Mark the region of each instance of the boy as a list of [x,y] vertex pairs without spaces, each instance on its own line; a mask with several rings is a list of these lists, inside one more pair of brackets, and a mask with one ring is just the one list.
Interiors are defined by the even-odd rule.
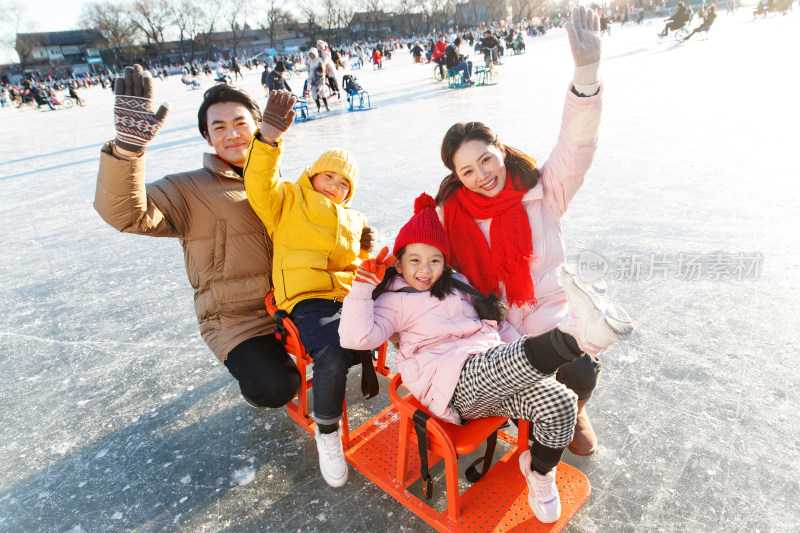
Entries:
[[279,170],[283,134],[293,122],[295,97],[287,91],[272,91],[257,134],[250,143],[244,170],[246,192],[252,208],[263,222],[274,245],[273,278],[277,308],[287,312],[298,330],[301,341],[314,361],[313,406],[320,466],[323,477],[330,486],[339,487],[345,484],[348,474],[341,441],[339,423],[342,416],[348,368],[357,362],[355,355],[340,346],[338,327],[343,298],[348,294],[361,260],[367,258],[373,237],[373,229],[366,227],[364,216],[346,206],[352,198],[358,178],[357,165],[350,153],[340,148],[331,149],[323,153],[314,164],[304,170],[296,183],[281,181]]

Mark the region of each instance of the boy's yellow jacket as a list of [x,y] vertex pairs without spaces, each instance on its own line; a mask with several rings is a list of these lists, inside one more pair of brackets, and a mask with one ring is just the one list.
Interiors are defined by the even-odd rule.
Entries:
[[[360,252],[360,238],[366,223],[363,215],[352,209],[334,203],[314,190],[309,178],[308,167],[294,184],[280,179],[279,167],[282,139],[276,148],[258,140],[256,134],[250,144],[244,170],[245,191],[252,208],[264,224],[273,242],[273,282],[276,306],[290,314],[295,305],[301,301],[312,298],[340,300],[349,293],[356,271],[362,259],[368,258],[368,252]],[[351,183],[351,199],[357,183]]]

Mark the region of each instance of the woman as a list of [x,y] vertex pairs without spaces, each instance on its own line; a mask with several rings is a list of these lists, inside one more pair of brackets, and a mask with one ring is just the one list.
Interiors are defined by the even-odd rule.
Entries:
[[[566,259],[560,220],[570,201],[582,184],[594,156],[602,102],[598,73],[601,48],[599,17],[591,9],[574,8],[567,30],[575,66],[575,74],[566,98],[560,135],[551,156],[539,170],[533,159],[518,150],[502,144],[489,126],[476,122],[454,124],[445,135],[441,151],[443,163],[452,172],[442,182],[436,199],[454,254],[453,266],[466,275],[470,282],[484,293],[502,294],[511,308],[507,319],[521,334],[539,335],[556,327],[567,313],[567,300],[558,275]],[[599,346],[581,345],[585,355],[559,369],[557,378],[577,394],[579,411],[574,437],[568,447],[576,455],[590,455],[596,450],[596,438],[584,407],[596,385],[600,364],[596,357]]]

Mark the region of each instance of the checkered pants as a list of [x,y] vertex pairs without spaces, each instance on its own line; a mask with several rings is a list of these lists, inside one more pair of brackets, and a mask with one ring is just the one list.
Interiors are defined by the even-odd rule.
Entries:
[[565,448],[572,439],[577,413],[577,395],[555,379],[554,374],[544,374],[535,369],[527,359],[524,349],[524,338],[513,343],[501,345],[469,358],[462,370],[451,402],[463,419],[472,419],[490,416],[499,416],[533,421],[533,435],[536,441],[552,448]]

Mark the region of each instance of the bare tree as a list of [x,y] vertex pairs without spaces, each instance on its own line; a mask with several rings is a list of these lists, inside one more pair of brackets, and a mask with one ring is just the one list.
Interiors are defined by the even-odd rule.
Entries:
[[[0,46],[8,50],[8,58],[11,63],[17,65],[20,74],[23,74],[33,60],[33,50],[40,45],[36,40],[24,34],[35,30],[35,23],[27,18],[27,4],[21,0],[12,0],[0,4],[0,27],[2,31],[0,35]],[[12,50],[15,50],[19,60],[14,61]]]
[[423,19],[423,26],[424,32],[430,31],[433,27],[432,4],[430,0],[413,0],[413,5],[421,15]]
[[416,33],[412,25],[412,21],[411,17],[413,8],[413,0],[398,0],[396,3],[397,12],[405,22],[404,27],[397,28],[400,32],[408,36],[410,36]]
[[220,14],[224,6],[219,0],[194,0],[195,5],[203,12],[201,27],[203,29],[197,33],[195,40],[196,44],[200,49],[204,50],[210,55],[213,51],[215,46],[212,40],[212,36],[220,18]]
[[354,6],[347,2],[339,2],[337,6],[337,27],[344,33],[343,37],[340,33],[340,38],[343,43],[349,40],[349,24],[353,17],[355,10]]
[[512,4],[514,16],[514,20],[518,22],[524,20],[528,20],[533,17],[540,16],[545,14],[550,4],[547,0],[514,0]]
[[297,6],[301,14],[301,20],[306,24],[307,28],[306,34],[313,44],[316,40],[316,30],[320,16],[316,0],[298,0]]
[[162,54],[165,40],[165,33],[168,28],[172,26],[174,18],[172,3],[168,0],[134,0],[129,6],[129,15],[132,23],[141,31],[145,34],[148,44],[154,44],[156,49],[156,53],[159,58]]
[[269,39],[270,47],[275,48],[275,36],[276,30],[281,28],[294,21],[294,17],[286,10],[282,6],[284,0],[266,0],[266,6],[265,8],[266,16],[265,24],[262,28]]
[[129,18],[125,7],[117,3],[107,1],[102,3],[96,2],[85,4],[82,9],[79,18],[79,26],[96,30],[105,38],[114,55],[114,61],[117,66],[122,66],[123,63],[130,63],[136,50],[136,40],[139,35],[139,31]]
[[173,7],[174,25],[178,29],[181,51],[184,57],[186,53],[185,46],[185,41],[189,40],[190,54],[190,61],[194,60],[196,48],[196,39],[201,32],[206,22],[205,19],[206,13],[192,0],[178,0]]
[[250,0],[228,0],[223,9],[223,17],[230,29],[231,32],[232,54],[235,58],[238,54],[238,44],[244,33],[248,28],[246,20],[248,11],[250,4]]
[[[362,13],[364,26],[363,38],[367,40],[370,36],[370,33],[376,33],[380,28],[380,23],[383,16],[383,12],[385,0],[358,0],[357,6],[362,9]],[[371,29],[375,26],[375,30]]]

